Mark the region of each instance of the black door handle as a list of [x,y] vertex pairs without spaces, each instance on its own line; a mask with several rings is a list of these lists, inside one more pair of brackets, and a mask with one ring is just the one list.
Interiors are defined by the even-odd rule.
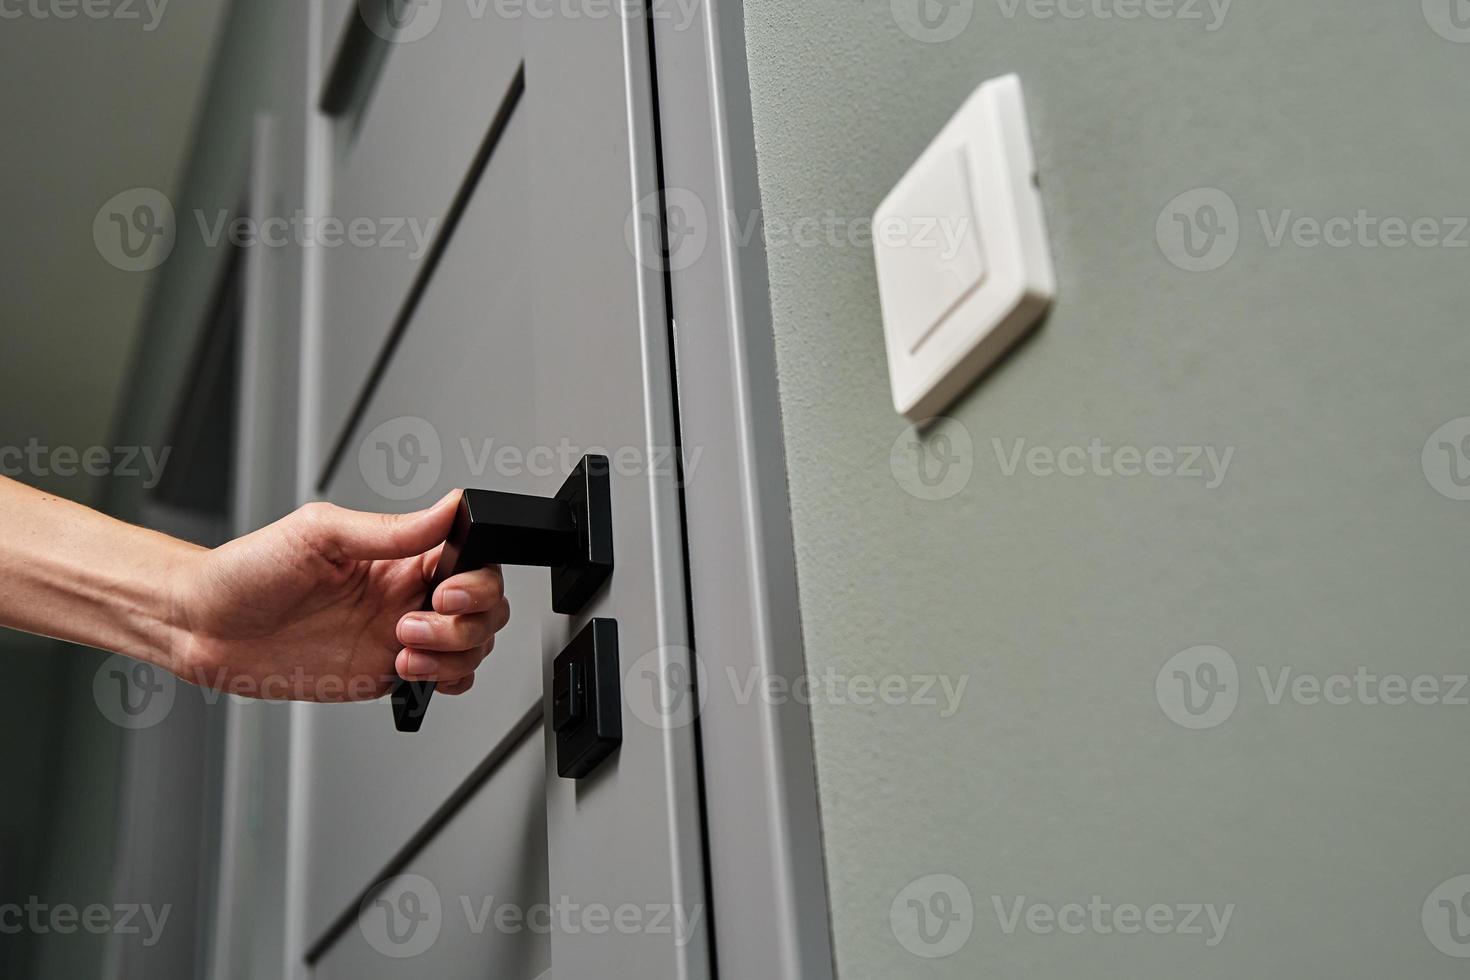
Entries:
[[[548,498],[474,489],[464,491],[450,534],[446,542],[423,608],[431,611],[433,591],[451,576],[494,564],[550,567],[553,611],[572,616],[581,610],[612,573],[613,561],[609,467],[606,456],[585,455],[555,497]],[[397,680],[391,696],[396,728],[401,732],[419,732],[436,683]]]

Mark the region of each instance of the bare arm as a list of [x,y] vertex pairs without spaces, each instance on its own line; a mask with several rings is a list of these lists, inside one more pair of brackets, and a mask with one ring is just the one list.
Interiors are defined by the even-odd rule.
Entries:
[[174,658],[183,645],[176,628],[174,585],[204,550],[155,532],[124,524],[81,505],[39,491],[10,480],[0,479],[0,564],[8,584],[0,594],[0,624],[123,654],[178,672]]
[[464,693],[510,615],[499,568],[490,568],[455,576],[435,590],[433,612],[419,611],[439,550],[453,520],[457,492],[425,511],[402,516],[359,513],[313,503],[265,529],[211,551],[118,521],[82,506],[0,477],[0,566],[7,586],[0,593],[0,624],[130,656],[166,669],[188,681],[252,697],[299,700],[358,700],[382,696],[396,677],[440,681],[443,693]]

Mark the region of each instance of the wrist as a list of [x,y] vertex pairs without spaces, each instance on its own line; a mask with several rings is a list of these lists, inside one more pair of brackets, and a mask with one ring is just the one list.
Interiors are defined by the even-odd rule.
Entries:
[[190,668],[189,594],[200,574],[199,563],[208,550],[153,532],[133,528],[127,560],[95,572],[102,580],[80,584],[84,593],[102,597],[102,640],[87,643],[117,652],[187,679]]
[[133,629],[139,649],[134,655],[191,682],[195,658],[191,618],[195,595],[203,572],[203,563],[209,553],[207,549],[170,539],[154,558],[154,585],[146,601],[133,608]]

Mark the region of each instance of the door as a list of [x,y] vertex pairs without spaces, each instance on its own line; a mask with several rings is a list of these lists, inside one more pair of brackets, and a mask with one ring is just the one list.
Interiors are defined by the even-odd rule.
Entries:
[[[656,224],[631,218],[658,191],[646,14],[603,3],[569,13],[569,6],[367,0],[346,10],[338,0],[323,3],[323,16],[346,16],[319,98],[331,120],[330,160],[323,170],[328,214],[360,229],[356,244],[321,251],[316,431],[319,495],[344,506],[378,511],[418,509],[455,486],[552,496],[584,453],[608,456],[615,568],[608,582],[575,617],[555,614],[546,569],[506,567],[513,618],[467,696],[434,698],[419,734],[399,734],[387,702],[305,708],[295,716],[293,751],[303,793],[292,830],[304,862],[301,959],[321,978],[433,977],[707,977],[711,968],[691,667],[669,330]],[[593,617],[616,621],[621,686],[621,747],[582,780],[560,778],[548,699],[553,660]],[[405,247],[384,244],[395,226]]]

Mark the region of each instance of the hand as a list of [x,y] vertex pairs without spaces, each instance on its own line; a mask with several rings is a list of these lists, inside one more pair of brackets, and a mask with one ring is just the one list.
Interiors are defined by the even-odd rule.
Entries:
[[510,619],[500,568],[492,567],[454,576],[435,589],[432,613],[420,611],[461,494],[455,491],[428,510],[403,516],[359,513],[324,504],[310,504],[273,525],[209,552],[200,552],[181,568],[172,603],[179,650],[170,667],[191,683],[241,695],[272,700],[353,701],[379,698],[390,690],[396,678],[440,682],[439,692],[458,696],[473,687],[475,670],[494,647],[494,636]]

